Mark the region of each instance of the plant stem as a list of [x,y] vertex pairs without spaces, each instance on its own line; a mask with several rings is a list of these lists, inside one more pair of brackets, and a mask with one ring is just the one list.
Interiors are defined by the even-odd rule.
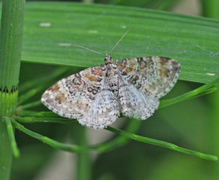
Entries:
[[2,5],[1,31],[0,36],[0,79],[1,81],[0,86],[2,91],[7,92],[12,92],[16,90],[18,85],[19,74],[20,68],[20,64],[22,45],[23,23],[24,12],[24,8],[25,0],[3,0]]
[[[219,93],[218,91],[216,92],[211,94],[209,100],[210,98],[210,102],[209,107],[211,107],[210,110],[210,116],[208,123],[209,121],[210,132],[209,130],[210,136],[209,138],[210,140],[207,145],[210,146],[212,146],[212,153],[218,154],[219,150],[219,144],[217,143],[219,140],[219,134],[218,130],[219,126],[219,111],[218,113],[219,105]],[[214,179],[218,179],[219,177],[219,164],[217,163],[216,163],[212,165],[212,169],[211,174],[214,178]]]
[[11,165],[12,155],[12,151],[10,142],[8,136],[6,125],[1,119],[0,122],[0,155],[0,174],[1,180],[9,180],[10,178]]
[[[109,145],[109,144],[93,146],[88,146],[84,139],[85,135],[83,135],[82,131],[77,132],[77,130],[73,130],[71,131],[75,134],[71,137],[78,138],[82,138],[77,142],[75,142],[81,144],[80,146],[78,145],[68,145],[61,143],[58,142],[54,140],[29,130],[22,125],[15,121],[15,120],[11,119],[11,120],[13,124],[16,128],[32,137],[37,139],[55,148],[66,151],[71,152],[77,152],[79,153],[88,152],[83,154],[82,155],[87,157],[83,159],[83,163],[81,163],[82,161],[79,156],[79,163],[78,169],[79,173],[77,174],[83,173],[87,175],[86,179],[89,179],[90,173],[91,168],[89,168],[91,163],[90,162],[89,153],[91,150],[94,151],[104,152],[108,151],[112,149]],[[179,147],[177,145],[159,140],[153,139],[146,137],[141,136],[128,132],[113,128],[108,126],[106,129],[119,134],[129,139],[134,139],[134,140],[142,142],[159,146],[167,148],[187,154],[193,155],[204,159],[216,161],[218,158],[217,156],[206,154],[187,149]],[[122,139],[117,139],[116,141],[111,141],[114,145],[114,147],[119,145],[120,144],[116,142],[121,140]],[[81,128],[77,128],[78,130]]]
[[6,123],[7,127],[7,129],[11,145],[14,156],[14,157],[18,158],[20,155],[19,148],[18,150],[17,144],[15,138],[14,131],[11,121],[9,117],[3,117],[2,120]]
[[[81,152],[77,153],[77,180],[87,180],[91,179],[91,153],[88,151],[83,151],[85,152]],[[74,139],[76,139],[77,143],[78,144],[82,146],[86,146],[87,144],[87,135],[86,130],[88,129],[80,125],[75,125],[74,123]]]
[[[209,136],[210,141],[207,142],[210,143],[206,145],[210,146],[212,145],[212,147],[213,153],[218,154],[219,146],[217,142],[218,142],[219,138],[218,127],[219,129],[219,123],[218,118],[219,120],[219,114],[218,110],[219,106],[219,92],[217,91],[210,95],[210,112],[209,117],[210,117],[208,121],[209,122],[210,132],[209,130],[210,138]],[[206,0],[201,0],[202,4],[202,15],[205,17],[219,19],[219,1],[217,0],[210,0],[212,1]],[[212,171],[210,171],[209,178],[211,175],[213,179],[218,179],[219,177],[219,164],[217,163],[216,163],[212,165]]]
[[218,6],[219,8],[219,4],[218,0],[201,0],[202,4],[202,15],[205,17],[213,18],[218,19],[219,17],[218,10],[219,10]]
[[12,151],[6,125],[1,118],[3,116],[10,116],[14,114],[17,100],[18,92],[18,84],[20,67],[20,63],[22,48],[23,21],[24,17],[24,10],[25,0],[3,0],[2,5],[1,27],[0,34],[0,174],[1,180],[6,180],[10,179],[10,171],[11,167]]

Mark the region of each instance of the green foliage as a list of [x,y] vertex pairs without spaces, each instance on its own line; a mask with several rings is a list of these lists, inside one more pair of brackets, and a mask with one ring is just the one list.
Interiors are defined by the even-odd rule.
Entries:
[[[54,149],[36,141],[32,137],[54,148],[70,152],[78,153],[78,179],[90,179],[91,173],[94,179],[140,179],[144,177],[148,179],[177,179],[197,177],[203,180],[207,178],[217,179],[217,173],[207,170],[209,164],[205,161],[161,148],[145,144],[152,144],[211,160],[217,160],[216,156],[205,154],[196,151],[218,154],[217,139],[217,130],[215,118],[219,117],[217,112],[209,113],[209,107],[215,109],[218,105],[215,98],[214,105],[210,106],[211,102],[206,98],[191,99],[214,92],[211,96],[217,98],[218,82],[219,53],[218,49],[219,35],[218,37],[219,21],[205,18],[186,16],[159,11],[155,11],[139,8],[117,6],[89,5],[70,3],[26,3],[24,34],[24,41],[20,81],[20,95],[16,114],[12,117],[4,117],[2,122],[7,128],[10,141],[15,156],[19,155],[13,132],[12,126],[18,129],[16,137],[21,153],[20,159],[14,161],[12,177],[13,180],[24,179],[33,179],[37,173],[53,156]],[[43,108],[39,100],[43,91],[59,79],[83,69],[87,67],[99,65],[103,62],[103,57],[71,45],[81,45],[102,53],[109,53],[111,49],[123,34],[131,27],[134,27],[124,38],[112,53],[114,60],[129,57],[158,55],[174,58],[180,62],[182,67],[180,79],[193,82],[191,84],[179,81],[171,93],[167,95],[168,100],[162,100],[158,111],[147,121],[128,120],[126,127],[121,126],[121,130],[110,127],[105,129],[119,136],[94,145],[89,144],[86,133],[87,129],[77,125],[77,121],[62,118]],[[95,151],[101,153],[91,169],[90,151]],[[65,144],[66,137],[70,137],[70,144]],[[200,87],[195,82],[208,83]],[[198,151],[190,150],[178,147],[180,146],[193,149]],[[161,9],[166,9],[166,5],[162,3]],[[64,66],[59,68],[51,65]],[[116,121],[126,121],[122,118]],[[1,131],[6,134],[6,128]],[[197,166],[203,166],[205,171]],[[165,1],[167,5],[171,1]],[[100,131],[94,131],[99,135]],[[174,104],[174,106],[165,107]]]
[[[64,3],[61,6],[57,3],[28,3],[26,6],[26,19],[24,33],[24,41],[22,61],[27,62],[83,67],[87,67],[99,65],[103,62],[103,57],[89,51],[71,46],[75,44],[87,47],[103,53],[109,53],[111,49],[119,39],[129,28],[134,27],[126,36],[112,53],[112,57],[119,60],[123,58],[155,55],[174,58],[180,62],[182,67],[182,71],[180,75],[180,79],[194,82],[208,83],[217,77],[219,64],[218,57],[218,46],[219,38],[218,34],[219,24],[219,20],[208,19],[181,15],[160,11],[155,11],[138,8],[134,8],[97,5],[87,5]],[[42,26],[47,24],[48,27]]]
[[[11,166],[12,158],[12,152],[10,144],[14,147],[16,147],[15,143],[13,132],[13,128],[8,117],[2,117],[5,116],[10,116],[14,115],[17,103],[18,91],[18,83],[19,75],[22,44],[23,23],[24,13],[24,0],[16,1],[18,0],[4,0],[2,4],[1,26],[0,29],[0,168],[0,176],[1,180],[6,180],[10,179]],[[15,155],[19,154],[16,148],[14,148],[13,151]]]

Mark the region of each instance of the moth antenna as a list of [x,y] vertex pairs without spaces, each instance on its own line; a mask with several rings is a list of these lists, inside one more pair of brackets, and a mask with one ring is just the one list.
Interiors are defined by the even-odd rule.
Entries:
[[84,49],[85,49],[90,51],[104,56],[105,58],[105,55],[101,53],[91,49],[78,45],[71,45],[74,46],[78,47]]
[[116,44],[112,49],[109,54],[109,57],[112,52],[120,42],[124,37],[132,28],[131,28],[126,32],[124,34]]

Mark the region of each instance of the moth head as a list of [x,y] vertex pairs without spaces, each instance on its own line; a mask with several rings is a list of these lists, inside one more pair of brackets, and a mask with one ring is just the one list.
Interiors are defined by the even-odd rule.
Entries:
[[113,61],[112,57],[106,54],[105,59],[104,58],[105,64],[107,64],[114,62]]

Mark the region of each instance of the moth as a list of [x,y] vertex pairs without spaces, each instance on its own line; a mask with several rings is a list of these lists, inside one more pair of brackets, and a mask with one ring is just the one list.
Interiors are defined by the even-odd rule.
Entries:
[[[100,66],[91,67],[62,79],[45,91],[41,99],[42,103],[49,109],[60,116],[72,119],[77,119],[80,124],[93,129],[102,129],[115,122],[122,112],[123,116],[144,120],[150,117],[159,106],[159,99],[170,91],[177,81],[181,68],[179,62],[171,58],[155,56],[145,57],[126,58],[119,61],[114,62],[110,55],[105,55],[104,63]],[[128,32],[128,30],[112,49],[111,52]],[[90,49],[80,46],[79,47],[90,50]],[[91,50],[92,51],[99,54],[104,54]]]

